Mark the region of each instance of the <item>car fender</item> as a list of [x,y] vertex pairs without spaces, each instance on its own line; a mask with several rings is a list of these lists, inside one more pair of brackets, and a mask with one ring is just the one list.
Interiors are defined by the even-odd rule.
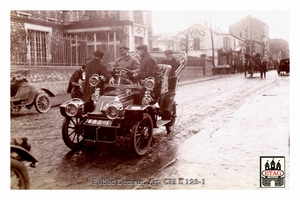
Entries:
[[55,95],[49,90],[45,88],[41,88],[39,89],[45,92],[51,97],[55,97]]
[[144,113],[148,113],[151,117],[154,124],[155,124],[155,116],[153,108],[149,105],[130,105],[125,108],[125,119],[130,119],[132,122],[132,120],[137,121],[141,121],[143,119],[143,115]]
[[35,163],[39,161],[28,151],[22,147],[15,145],[11,145],[11,153],[16,153],[20,158],[21,156],[21,159],[26,161],[31,162],[31,167],[34,167]]

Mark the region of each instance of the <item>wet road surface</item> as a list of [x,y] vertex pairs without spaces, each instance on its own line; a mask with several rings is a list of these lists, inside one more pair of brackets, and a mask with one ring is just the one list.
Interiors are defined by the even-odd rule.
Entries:
[[[245,78],[241,73],[229,77],[179,86],[176,97],[177,106],[177,119],[174,133],[167,137],[165,128],[155,129],[152,145],[148,154],[142,157],[135,156],[132,152],[127,138],[118,138],[116,145],[87,143],[80,151],[72,151],[64,144],[61,134],[61,127],[63,120],[58,107],[54,107],[46,114],[39,114],[34,110],[22,110],[20,115],[11,117],[11,136],[16,138],[27,137],[32,147],[31,152],[39,161],[35,168],[28,167],[31,185],[31,189],[171,189],[182,189],[178,184],[174,187],[164,184],[159,184],[167,178],[193,178],[202,181],[204,177],[207,185],[208,179],[201,174],[194,175],[192,167],[199,167],[198,162],[202,162],[201,167],[206,169],[206,173],[213,175],[214,171],[208,171],[215,163],[214,156],[223,152],[215,152],[216,148],[210,148],[208,138],[214,138],[214,134],[226,126],[239,126],[248,125],[249,121],[238,120],[236,124],[231,121],[236,111],[245,104],[258,96],[266,98],[263,94],[269,96],[269,90],[289,81],[289,77],[279,77],[275,71],[269,71],[266,79],[260,79],[259,74],[252,78]],[[193,151],[196,149],[191,141],[197,141],[198,146],[206,148]],[[206,156],[201,158],[198,151],[204,151]],[[233,141],[242,141],[245,139],[240,136]],[[228,158],[235,158],[235,153],[228,154]],[[222,139],[219,137],[217,146],[221,146]],[[200,189],[205,187],[193,187],[189,189]],[[187,166],[188,162],[195,163]],[[235,145],[243,145],[242,142]],[[173,165],[177,170],[172,169]]]

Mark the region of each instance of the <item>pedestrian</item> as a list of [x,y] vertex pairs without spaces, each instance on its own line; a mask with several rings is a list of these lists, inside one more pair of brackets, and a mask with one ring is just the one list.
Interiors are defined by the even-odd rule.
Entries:
[[82,84],[79,82],[81,81],[83,82],[85,78],[85,71],[86,65],[82,65],[80,68],[80,69],[75,70],[71,76],[68,84],[67,93],[71,93],[71,98],[79,97],[78,96],[78,90],[77,92],[74,88],[74,84],[78,84],[78,85]]
[[177,70],[180,65],[180,64],[175,58],[173,55],[173,51],[171,50],[166,50],[165,52],[164,50],[165,58],[161,63],[162,64],[172,65],[171,66],[172,68],[170,72],[170,76],[174,76],[175,75],[175,71]]
[[267,61],[265,59],[261,64],[260,72],[261,78],[266,78],[267,65]]
[[[121,56],[111,63],[109,63],[109,73],[112,73],[112,70],[116,67],[124,68],[128,69],[134,74],[138,72],[140,68],[140,62],[135,58],[129,54],[129,47],[123,44],[121,44],[119,48],[119,51]],[[108,83],[113,84],[116,77],[112,74],[110,79]],[[131,78],[129,77],[128,77],[129,79]],[[133,81],[132,78],[131,80]]]
[[144,44],[141,44],[136,47],[137,51],[137,52],[141,58],[140,61],[140,70],[136,77],[136,78],[140,79],[144,79],[150,77],[154,77],[155,79],[154,96],[156,100],[158,98],[160,94],[161,82],[162,73],[158,70],[157,61],[148,51],[148,46]]
[[107,71],[106,66],[103,62],[104,55],[105,54],[101,51],[98,50],[93,53],[94,57],[93,60],[87,63],[85,71],[86,71],[85,77],[85,81],[83,91],[83,100],[85,103],[85,110],[87,111],[91,111],[93,107],[93,102],[91,98],[92,93],[93,95],[94,89],[94,88],[90,86],[89,81],[89,80],[94,74],[98,74],[100,76],[104,76],[104,77],[106,80],[107,83],[109,79],[109,75]]

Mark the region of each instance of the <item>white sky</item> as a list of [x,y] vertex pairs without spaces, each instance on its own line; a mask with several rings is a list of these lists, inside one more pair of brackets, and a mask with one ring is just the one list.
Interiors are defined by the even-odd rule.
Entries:
[[155,10],[152,12],[153,18],[153,29],[154,33],[170,32],[174,32],[181,31],[185,29],[190,25],[196,23],[204,24],[206,20],[209,24],[209,16],[210,14],[212,28],[217,27],[222,31],[228,33],[228,27],[249,15],[258,19],[266,23],[269,27],[269,36],[271,39],[278,38],[286,39],[289,43],[290,25],[290,15],[289,11],[272,11],[268,10],[262,11],[228,11],[230,10],[223,11],[193,10],[167,10],[163,11]]
[[[146,0],[111,0],[107,1],[101,0],[96,1],[92,0],[79,1],[75,1],[72,3],[64,3],[60,0],[51,0],[51,3],[42,4],[37,0],[29,0],[25,1],[21,0],[10,0],[8,5],[10,10],[34,9],[39,10],[103,10],[107,9],[114,10],[153,10],[153,27],[154,33],[161,32],[176,32],[187,28],[190,24],[197,23],[203,24],[204,21],[209,19],[209,12],[210,10],[212,27],[220,27],[221,31],[228,32],[228,26],[249,15],[257,18],[266,23],[269,27],[269,34],[270,38],[281,38],[290,41],[290,11],[295,10],[294,15],[299,15],[298,5],[289,2],[296,2],[298,1],[284,0],[273,0],[271,1],[255,0],[244,1],[240,0],[184,0],[180,1],[170,0],[166,1],[160,0],[144,1]],[[298,24],[298,20],[294,17],[294,21]]]

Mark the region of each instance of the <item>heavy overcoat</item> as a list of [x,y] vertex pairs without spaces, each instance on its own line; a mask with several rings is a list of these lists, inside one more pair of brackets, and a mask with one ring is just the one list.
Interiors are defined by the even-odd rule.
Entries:
[[171,65],[172,68],[170,72],[170,76],[174,75],[174,73],[178,68],[180,65],[180,64],[173,56],[171,60],[166,60],[168,59],[163,60],[162,63],[163,64]]
[[82,75],[83,72],[81,68],[77,70],[72,74],[72,75],[69,81],[68,87],[67,89],[67,93],[71,93],[71,91],[73,87],[72,82],[74,82],[78,83],[78,82],[80,79],[83,80]]
[[109,80],[109,76],[106,67],[106,65],[104,65],[101,59],[95,58],[93,60],[86,64],[86,76],[83,91],[83,101],[87,102],[91,102],[91,96],[94,91],[94,87],[91,87],[89,83],[90,76],[91,78],[93,74],[98,74],[99,76],[103,75],[106,79],[107,82]]

